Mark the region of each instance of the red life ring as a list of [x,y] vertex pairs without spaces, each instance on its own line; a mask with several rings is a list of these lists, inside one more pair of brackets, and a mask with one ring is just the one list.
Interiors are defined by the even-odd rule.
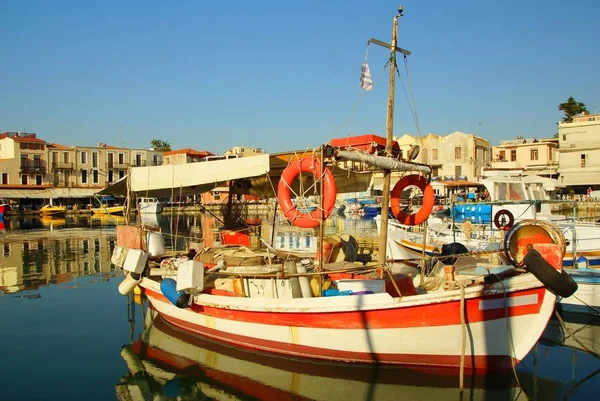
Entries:
[[290,163],[282,173],[278,186],[278,200],[285,217],[295,226],[306,228],[312,228],[319,225],[320,211],[318,208],[310,213],[301,213],[296,207],[292,201],[291,196],[291,185],[296,178],[302,173],[311,173],[317,179],[323,176],[323,219],[325,219],[330,215],[334,208],[337,194],[336,185],[333,175],[327,167],[322,171],[321,164],[318,159],[312,157],[308,157],[297,161]]
[[[426,178],[420,175],[413,174],[402,177],[395,185],[391,193],[391,199],[390,204],[392,211],[396,218],[401,224],[414,226],[423,223],[431,214],[435,201],[435,195],[432,187],[428,182]],[[407,214],[402,211],[400,205],[400,198],[403,190],[409,186],[416,186],[423,192],[423,203],[420,209],[415,214]]]
[[[513,226],[514,220],[514,216],[510,211],[505,209],[501,209],[495,214],[494,219],[494,224],[496,228],[503,231],[507,231]],[[501,219],[505,216],[508,220]]]

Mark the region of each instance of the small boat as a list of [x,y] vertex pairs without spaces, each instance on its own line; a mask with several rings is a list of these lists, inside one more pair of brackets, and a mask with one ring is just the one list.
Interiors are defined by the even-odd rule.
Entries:
[[67,208],[66,206],[60,206],[49,204],[44,206],[40,209],[40,214],[43,216],[63,216],[66,214]]
[[100,200],[100,207],[90,209],[94,215],[118,214],[122,215],[124,212],[124,206],[118,204],[115,198],[111,196],[103,196]]
[[163,204],[157,198],[151,197],[143,197],[139,199],[138,206],[138,210],[140,214],[154,214],[161,213],[163,209]]
[[565,298],[559,296],[557,308],[562,311],[572,313],[577,313],[600,316],[600,273],[599,269],[581,268],[570,268],[563,270],[569,274],[578,285],[578,290],[572,296]]

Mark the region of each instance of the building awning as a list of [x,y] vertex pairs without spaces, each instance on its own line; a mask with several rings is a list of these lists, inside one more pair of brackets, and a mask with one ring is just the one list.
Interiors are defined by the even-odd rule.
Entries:
[[0,198],[15,199],[23,199],[27,198],[32,199],[69,198],[80,198],[93,197],[98,192],[98,188],[49,188],[45,189],[0,189]]

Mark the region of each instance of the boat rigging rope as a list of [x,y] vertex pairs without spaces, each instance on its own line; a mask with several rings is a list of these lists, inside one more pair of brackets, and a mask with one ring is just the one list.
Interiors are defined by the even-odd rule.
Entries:
[[577,343],[584,351],[597,358],[600,359],[600,354],[597,353],[590,349],[577,338],[575,334],[565,323],[558,311],[555,311],[555,315],[563,329],[569,333],[569,334]]
[[406,74],[409,87],[411,93],[412,101],[412,106],[408,97],[404,83],[398,69],[397,68],[397,73],[404,91],[405,97],[416,127],[419,137],[421,137],[421,132],[417,113],[416,108],[416,102],[414,96],[414,90],[413,90],[408,67],[408,59],[406,55],[404,55],[404,61]]
[[580,299],[580,298],[573,294],[571,296],[595,312],[596,312],[595,316],[600,316],[600,310],[597,308],[591,305]]
[[496,277],[498,281],[501,285],[503,290],[505,311],[505,316],[507,335],[507,343],[510,347],[509,351],[509,355],[511,360],[511,367],[513,372],[514,378],[517,384],[525,395],[528,400],[529,398],[526,394],[522,385],[521,384],[517,374],[515,361],[512,355],[516,355],[513,338],[511,334],[510,322],[509,317],[507,293],[506,288],[501,278],[497,274],[493,273],[488,269],[488,273]]

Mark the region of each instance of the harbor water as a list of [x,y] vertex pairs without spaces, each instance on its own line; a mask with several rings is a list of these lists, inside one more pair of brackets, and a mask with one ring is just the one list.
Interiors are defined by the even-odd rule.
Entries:
[[[600,391],[600,317],[563,316],[565,327],[556,319],[551,320],[543,337],[515,371],[503,374],[465,375],[463,396],[459,391],[459,374],[455,371],[422,368],[415,369],[319,362],[261,354],[225,345],[180,331],[156,316],[140,295],[121,296],[117,290],[124,273],[110,264],[110,257],[116,244],[116,226],[123,218],[106,217],[98,220],[87,215],[60,219],[5,219],[0,229],[0,345],[1,400],[379,400],[592,400]],[[183,250],[191,243],[204,244],[207,238],[215,240],[218,224],[212,216],[200,213],[175,216],[165,213],[150,218],[167,234],[166,248]],[[325,235],[350,234],[362,241],[377,241],[378,235],[373,219],[334,217],[327,220]]]

